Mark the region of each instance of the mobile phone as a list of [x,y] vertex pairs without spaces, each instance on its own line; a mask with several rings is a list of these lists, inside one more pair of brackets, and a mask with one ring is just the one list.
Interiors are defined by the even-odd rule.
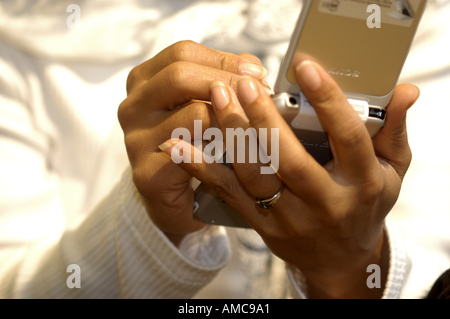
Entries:
[[[342,89],[349,101],[361,118],[373,138],[383,126],[386,113],[385,109],[390,101],[408,53],[412,41],[425,7],[427,0],[399,0],[381,1],[359,0],[305,0],[285,57],[281,65],[274,89],[275,93],[272,97],[279,111],[307,150],[322,166],[332,159],[327,134],[322,128],[314,110],[302,93],[295,79],[294,67],[303,59],[314,60],[324,67]],[[210,189],[203,185],[196,190],[194,214],[206,223],[237,227],[250,227],[238,214]],[[234,217],[230,219],[223,218],[223,214]],[[236,223],[236,213],[241,220]]]

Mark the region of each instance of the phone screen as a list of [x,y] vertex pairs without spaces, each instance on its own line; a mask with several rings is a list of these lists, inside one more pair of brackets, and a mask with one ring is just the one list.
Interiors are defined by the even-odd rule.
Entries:
[[[294,68],[301,60],[312,59],[324,66],[340,86],[344,92],[355,92],[366,95],[379,96],[387,95],[394,87],[399,76],[413,37],[426,0],[313,0],[298,40],[295,52],[293,55],[287,75],[288,81],[294,84],[296,83]],[[368,7],[375,3],[379,9],[368,11]]]

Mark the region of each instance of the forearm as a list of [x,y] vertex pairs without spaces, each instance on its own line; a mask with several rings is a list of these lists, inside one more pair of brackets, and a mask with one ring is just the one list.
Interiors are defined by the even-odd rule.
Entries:
[[[201,252],[191,248],[188,258],[172,245],[166,237],[151,222],[133,186],[129,172],[126,172],[121,182],[103,202],[74,228],[65,231],[59,236],[35,243],[13,264],[2,270],[1,276],[0,295],[5,298],[187,298],[191,297],[214,278],[218,271],[227,263],[229,256],[228,242],[223,233],[211,230],[199,244],[207,246],[210,241],[221,252],[208,257],[209,263],[202,263]],[[66,282],[71,273],[67,271],[67,267],[74,264],[79,266],[81,288],[70,289]],[[15,253],[11,250],[11,257]]]

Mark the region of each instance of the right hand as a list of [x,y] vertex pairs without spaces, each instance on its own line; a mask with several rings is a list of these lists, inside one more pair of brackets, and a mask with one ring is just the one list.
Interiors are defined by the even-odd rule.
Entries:
[[[406,131],[406,112],[419,96],[419,90],[412,85],[405,84],[397,86],[387,111],[385,126],[372,141],[365,126],[337,84],[323,68],[312,62],[301,62],[296,69],[297,80],[304,94],[311,103],[328,135],[334,159],[323,167],[308,153],[282,117],[271,99],[254,79],[244,77],[238,80],[237,99],[232,98],[234,91],[223,83],[214,83],[211,88],[215,116],[224,137],[228,129],[254,129],[258,135],[262,128],[267,132],[264,149],[279,153],[279,165],[277,174],[260,174],[264,163],[251,161],[237,162],[235,153],[233,170],[219,163],[196,163],[192,160],[181,162],[180,166],[213,189],[251,225],[254,230],[260,234],[268,248],[281,259],[300,270],[306,279],[309,296],[321,298],[378,298],[382,296],[383,289],[369,289],[367,285],[367,266],[374,264],[380,266],[382,287],[387,280],[389,265],[389,248],[384,231],[384,220],[396,201],[411,158]],[[256,198],[270,198],[279,191],[283,193],[276,205],[268,210],[262,210],[256,203]],[[279,137],[269,136],[273,128],[279,131]],[[246,142],[245,156],[252,151]],[[167,142],[175,146],[179,141],[172,140]],[[165,151],[169,156],[172,150],[169,146]],[[239,151],[244,154],[242,146]]]
[[162,230],[176,246],[186,234],[199,230],[204,226],[203,222],[195,218],[193,214],[194,192],[190,184],[191,175],[170,160],[158,147],[171,137],[172,131],[177,128],[187,128],[194,137],[194,120],[202,120],[202,131],[215,124],[214,114],[210,106],[210,84],[216,81],[222,81],[236,89],[237,78],[241,75],[247,75],[262,80],[266,72],[258,58],[250,54],[244,53],[237,55],[214,50],[190,41],[183,41],[170,46],[151,59],[134,68],[130,73],[127,80],[127,98],[119,105],[118,118],[125,136],[125,143],[133,174],[133,182],[144,200],[147,211],[154,224]]

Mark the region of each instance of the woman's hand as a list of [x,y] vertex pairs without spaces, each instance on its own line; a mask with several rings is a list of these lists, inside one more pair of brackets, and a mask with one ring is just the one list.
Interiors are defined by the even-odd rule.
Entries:
[[[309,297],[381,297],[382,289],[369,289],[365,283],[369,275],[366,271],[369,264],[377,264],[381,267],[382,277],[386,279],[388,267],[388,248],[383,231],[384,219],[395,203],[399,194],[402,181],[412,158],[406,135],[406,110],[418,99],[419,91],[414,85],[398,85],[388,107],[385,126],[375,138],[371,139],[364,124],[333,79],[316,63],[305,61],[297,66],[296,75],[303,92],[314,107],[322,125],[328,133],[334,159],[325,166],[320,166],[302,146],[259,83],[248,77],[238,79],[236,98],[233,88],[222,82],[215,82],[211,87],[215,117],[225,137],[225,128],[255,128],[257,133],[262,128],[279,128],[279,144],[271,145],[270,133],[268,139],[268,150],[279,149],[279,169],[277,174],[265,175],[260,173],[261,163],[235,163],[232,170],[220,164],[192,163],[180,163],[181,167],[215,190],[230,205],[241,214],[252,227],[260,234],[273,253],[302,271],[308,281]],[[255,198],[270,198],[280,190],[283,182],[285,186],[275,206],[266,211],[261,210],[255,203]],[[164,152],[171,154],[172,147],[167,147]],[[172,140],[170,145],[175,145],[178,141]]]
[[128,76],[127,85],[128,96],[121,104],[118,111],[119,121],[124,132],[126,148],[133,172],[133,180],[146,205],[149,215],[155,224],[176,244],[188,233],[201,229],[205,225],[193,216],[193,191],[189,183],[191,175],[175,164],[164,154],[160,152],[158,146],[171,137],[172,131],[177,128],[187,128],[194,137],[194,120],[202,120],[204,130],[215,123],[214,117],[210,104],[210,84],[215,81],[221,81],[235,89],[238,76],[247,75],[257,79],[263,79],[266,73],[259,60],[255,56],[248,54],[235,55],[210,49],[190,41],[183,41],[175,44],[164,50],[153,58],[134,68]]

